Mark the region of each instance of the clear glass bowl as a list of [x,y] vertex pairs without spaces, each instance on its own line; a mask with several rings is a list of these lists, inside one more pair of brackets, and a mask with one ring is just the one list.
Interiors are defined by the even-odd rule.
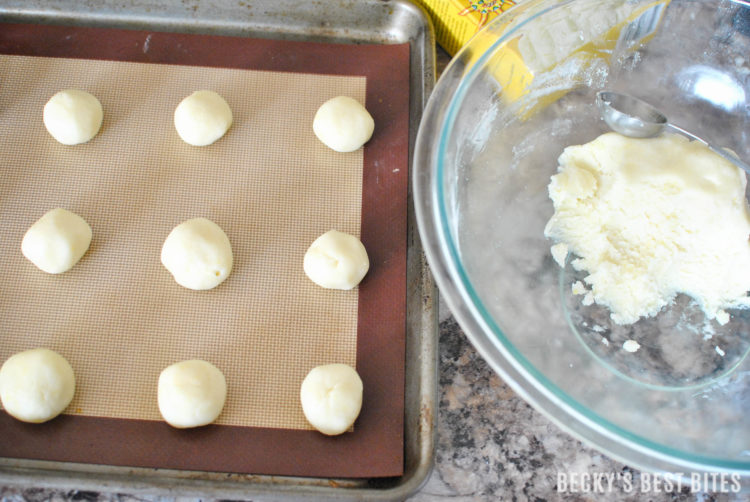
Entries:
[[[603,88],[629,93],[655,104],[675,124],[750,159],[750,4],[741,1],[639,0],[528,0],[495,20],[475,36],[444,71],[428,102],[417,138],[414,162],[414,196],[420,233],[433,274],[451,310],[476,348],[515,391],[563,428],[615,458],[642,469],[680,474],[715,472],[740,475],[747,490],[750,477],[750,311],[732,310],[730,322],[723,326],[706,319],[689,298],[680,297],[657,316],[624,327],[611,323],[607,308],[583,305],[570,291],[579,274],[569,266],[562,270],[553,260],[543,228],[554,211],[546,188],[558,165],[557,158],[566,146],[585,143],[608,131],[595,106],[595,93]],[[641,346],[635,353],[623,349],[623,342],[634,338]]]

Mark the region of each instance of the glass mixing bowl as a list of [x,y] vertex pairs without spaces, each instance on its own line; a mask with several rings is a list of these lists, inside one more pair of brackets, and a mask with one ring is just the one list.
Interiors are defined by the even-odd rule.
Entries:
[[[571,294],[571,284],[584,277],[568,264],[563,269],[553,259],[543,229],[554,211],[546,189],[558,166],[557,159],[566,146],[585,143],[608,131],[595,105],[596,91],[607,89],[628,93],[656,105],[674,123],[711,142],[731,149],[748,162],[750,155],[750,4],[740,0],[528,0],[489,24],[450,62],[431,95],[418,133],[414,163],[414,196],[419,228],[431,269],[449,307],[475,347],[516,392],[564,429],[615,458],[642,469],[689,476],[696,472],[725,473],[740,477],[746,490],[750,477],[750,310],[732,310],[725,326],[706,318],[690,298],[679,296],[656,316],[623,327],[612,322],[606,307],[582,304],[582,296]],[[627,340],[635,340],[641,348],[629,352]]]

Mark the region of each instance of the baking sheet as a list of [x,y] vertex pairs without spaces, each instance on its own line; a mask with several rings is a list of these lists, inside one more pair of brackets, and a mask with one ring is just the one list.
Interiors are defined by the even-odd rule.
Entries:
[[[413,207],[409,200],[408,215],[406,357],[404,428],[404,474],[396,477],[375,479],[326,479],[249,475],[181,470],[125,468],[114,466],[0,458],[0,482],[30,486],[77,490],[106,490],[124,493],[163,494],[234,499],[251,497],[255,500],[302,499],[309,500],[353,499],[402,500],[419,487],[431,469],[434,442],[436,406],[436,301],[434,285],[429,275],[416,231]],[[366,44],[408,43],[410,54],[409,145],[413,145],[422,109],[434,83],[434,39],[430,23],[422,11],[411,3],[400,0],[302,3],[285,0],[267,1],[261,0],[248,4],[162,2],[157,6],[137,0],[99,2],[95,9],[74,0],[9,0],[0,7],[0,21],[145,29],[168,32],[205,33],[269,39]]]
[[[403,442],[408,104],[408,45],[357,46],[274,41],[265,45],[253,39],[90,28],[7,24],[0,35],[0,73],[7,75],[0,90],[0,149],[5,153],[6,171],[0,190],[4,210],[0,214],[0,271],[6,279],[0,293],[5,335],[0,350],[3,360],[18,351],[41,346],[57,350],[71,362],[77,375],[76,395],[63,421],[34,427],[21,426],[12,420],[0,420],[3,435],[14,439],[0,443],[0,455],[122,465],[284,475],[363,477],[400,475],[403,471]],[[175,361],[198,358],[208,360],[224,371],[229,389],[227,404],[214,426],[175,434],[160,421],[155,393],[159,371]],[[162,240],[177,223],[197,216],[210,218],[227,232],[235,254],[235,267],[226,282],[211,291],[193,292],[177,286],[158,260]],[[355,365],[365,384],[363,411],[353,431],[323,442],[306,422],[299,406],[299,384],[313,366],[335,362]],[[18,246],[26,228],[52,207],[64,207],[84,217],[94,229],[95,238],[86,257],[67,274],[48,276],[23,259]],[[333,228],[361,237],[370,257],[370,270],[360,286],[350,291],[325,290],[309,282],[300,266],[307,247],[317,236]],[[70,86],[90,91],[102,100],[107,118],[99,135],[90,142],[72,147],[54,143],[38,120],[46,97]],[[366,105],[378,125],[371,141],[361,150],[344,154],[327,149],[312,133],[311,122],[318,105],[337,95],[349,95]],[[231,130],[216,144],[197,149],[182,142],[171,125],[175,104],[196,89],[212,89],[226,97],[236,117]],[[261,456],[242,454],[268,445],[257,431],[273,439],[270,451]],[[336,73],[321,73],[318,62],[324,59],[338,62]],[[277,64],[303,55],[308,67]],[[115,448],[114,437],[127,437],[127,448]],[[193,444],[195,455],[184,455],[185,443]],[[369,68],[356,68],[366,52]],[[391,65],[385,79],[383,61]]]

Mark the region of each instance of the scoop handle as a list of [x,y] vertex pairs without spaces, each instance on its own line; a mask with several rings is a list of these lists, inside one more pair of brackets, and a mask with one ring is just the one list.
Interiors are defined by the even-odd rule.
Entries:
[[736,165],[742,169],[747,173],[750,174],[750,166],[742,160],[735,154],[723,148],[717,147],[697,136],[671,123],[666,123],[665,127],[686,136],[707,146],[710,150],[719,155],[728,161]]

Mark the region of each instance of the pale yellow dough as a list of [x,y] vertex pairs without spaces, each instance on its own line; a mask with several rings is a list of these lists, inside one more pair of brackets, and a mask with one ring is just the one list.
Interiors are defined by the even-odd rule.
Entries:
[[357,286],[369,270],[369,258],[365,248],[359,239],[349,234],[335,230],[330,230],[319,237],[311,244],[303,258],[303,267],[306,274],[313,282],[322,287],[332,289],[350,290]]
[[552,177],[548,190],[556,211],[547,224],[545,233],[554,243],[552,253],[562,266],[564,249],[577,257],[571,262],[574,268],[588,273],[584,281],[590,291],[580,291],[588,300],[609,307],[613,322],[629,325],[641,318],[655,315],[680,293],[688,295],[698,303],[708,318],[723,324],[730,318],[725,309],[750,306],[747,293],[750,288],[750,213],[745,196],[746,176],[743,171],[697,142],[691,142],[679,135],[667,135],[650,139],[633,139],[609,132],[586,144],[566,148],[560,157],[558,173]]
[[300,395],[303,412],[309,423],[324,435],[336,435],[344,433],[352,427],[361,410],[363,395],[363,383],[355,369],[346,364],[335,363],[315,367],[310,371],[301,384]]
[[331,99],[322,104],[317,111],[313,121],[313,130],[318,139],[331,149],[340,152],[351,152],[359,149],[371,138],[374,130],[374,119],[362,104],[349,96],[339,96]]
[[161,259],[162,263],[172,275],[177,283],[184,287],[195,290],[205,290],[214,288],[223,282],[231,273],[233,265],[233,254],[230,241],[222,229],[213,222],[205,218],[195,218],[186,221],[175,227],[166,238],[161,251]]
[[17,353],[7,359],[0,369],[0,400],[6,412],[15,418],[24,422],[39,423],[48,421],[62,413],[72,400],[75,392],[75,376],[72,368],[66,359],[54,351],[44,348],[37,348]]
[[225,378],[222,372],[212,364],[203,360],[196,359],[182,361],[171,365],[163,370],[159,376],[157,392],[158,406],[161,414],[165,421],[175,428],[188,428],[197,427],[209,424],[216,420],[223,409],[226,400],[227,386]]
[[215,142],[226,134],[233,122],[233,115],[230,107],[223,97],[214,91],[206,90],[199,90],[184,98],[177,106],[174,113],[174,125],[181,139],[192,146],[206,146]]
[[58,274],[70,270],[83,256],[89,248],[92,238],[92,229],[84,219],[76,214],[61,208],[56,208],[46,213],[28,229],[22,240],[21,246],[22,254],[42,271],[52,274]]
[[93,138],[100,130],[103,120],[103,107],[97,98],[88,92],[77,89],[68,89],[56,93],[45,105],[43,112],[43,122],[48,132],[59,142],[66,145],[74,145],[87,142]]

